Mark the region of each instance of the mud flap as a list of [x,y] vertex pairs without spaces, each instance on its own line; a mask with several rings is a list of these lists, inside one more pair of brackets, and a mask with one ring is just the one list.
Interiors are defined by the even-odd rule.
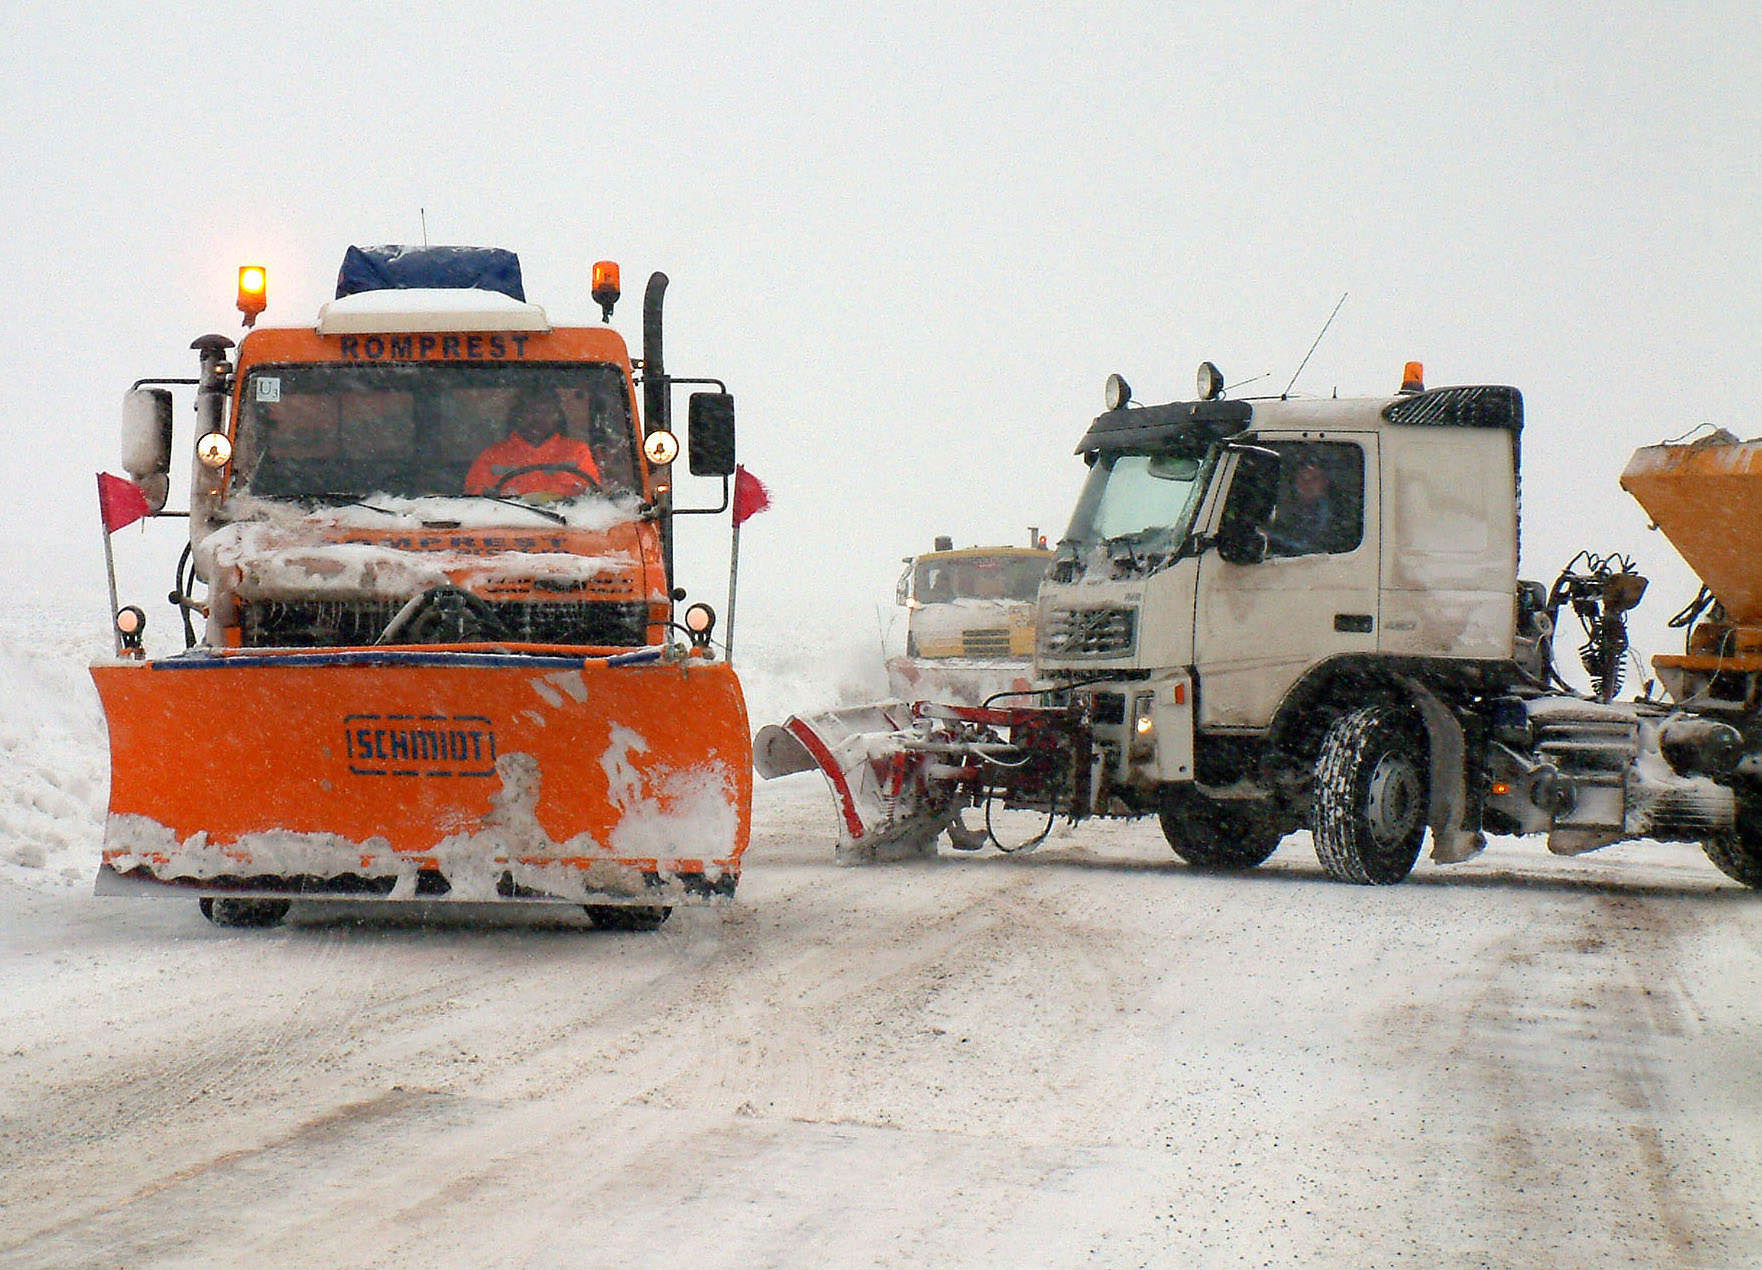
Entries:
[[1403,680],[1420,712],[1426,729],[1430,759],[1428,785],[1430,792],[1428,823],[1432,839],[1431,859],[1442,864],[1468,860],[1486,847],[1486,839],[1478,827],[1464,824],[1468,809],[1466,781],[1466,743],[1460,723],[1434,694],[1417,681],[1409,678]]
[[751,752],[739,683],[727,664],[644,655],[593,657],[462,650],[379,650],[200,652],[152,662],[101,662],[92,668],[109,727],[112,774],[100,889],[167,889],[181,893],[438,900],[538,900],[655,905],[711,901],[732,895],[750,832]]
[[900,744],[915,723],[910,705],[899,701],[891,701],[791,717],[780,725],[766,725],[755,738],[755,764],[761,776],[772,778],[817,768],[827,780],[837,805],[839,836],[836,856],[842,863],[862,863],[934,853],[936,836],[957,817],[951,787],[930,782],[928,757]]

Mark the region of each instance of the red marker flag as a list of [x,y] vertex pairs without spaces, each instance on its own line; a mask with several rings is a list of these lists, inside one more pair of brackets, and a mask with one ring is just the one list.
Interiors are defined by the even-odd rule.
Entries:
[[98,473],[97,478],[101,516],[106,533],[111,533],[151,514],[150,504],[145,493],[133,482],[105,473]]
[[752,516],[767,509],[770,505],[769,495],[765,485],[742,466],[737,465],[732,504],[732,520],[736,527]]

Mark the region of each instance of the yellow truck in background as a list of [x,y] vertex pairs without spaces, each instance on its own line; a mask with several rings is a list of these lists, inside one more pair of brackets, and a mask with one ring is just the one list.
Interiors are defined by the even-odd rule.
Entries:
[[1036,595],[1052,556],[1036,529],[1029,529],[1029,546],[953,547],[952,537],[938,536],[933,550],[905,559],[895,598],[907,613],[904,653],[887,658],[890,692],[904,700],[951,700],[979,706],[993,698],[1032,693]]

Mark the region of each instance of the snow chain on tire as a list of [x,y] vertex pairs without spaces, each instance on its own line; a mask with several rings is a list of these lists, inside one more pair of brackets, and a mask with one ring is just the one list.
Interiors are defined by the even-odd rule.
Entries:
[[1363,885],[1386,885],[1399,882],[1409,874],[1418,856],[1426,826],[1428,773],[1423,730],[1411,714],[1386,705],[1358,709],[1339,718],[1328,731],[1316,763],[1312,807],[1312,830],[1318,860],[1333,879]]

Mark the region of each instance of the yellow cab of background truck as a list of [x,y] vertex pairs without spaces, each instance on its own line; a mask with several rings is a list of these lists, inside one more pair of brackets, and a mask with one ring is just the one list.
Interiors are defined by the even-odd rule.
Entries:
[[[99,891],[194,894],[212,921],[252,926],[279,921],[292,897],[582,902],[600,925],[654,927],[679,903],[731,896],[750,826],[750,743],[739,681],[711,647],[714,611],[696,603],[677,620],[672,558],[674,516],[726,510],[734,459],[733,401],[722,384],[691,396],[690,471],[723,478],[720,508],[674,507],[670,378],[662,365],[662,273],[651,277],[644,303],[644,357],[638,364],[610,326],[559,327],[525,298],[516,256],[493,248],[350,248],[333,299],[311,327],[251,330],[236,349],[221,335],[198,338],[199,379],[139,381],[125,403],[124,462],[155,514],[166,514],[174,384],[194,384],[196,423],[187,546],[172,597],[183,613],[186,651],[173,657],[145,657],[137,608],[120,609],[118,655],[93,667],[111,734],[112,786]],[[551,413],[557,432],[536,448],[515,444],[516,414],[536,402]],[[239,301],[249,327],[265,304],[262,269],[242,269]],[[591,292],[608,322],[619,292],[616,265],[599,263]],[[510,445],[534,461],[478,462]]]
[[951,537],[937,537],[934,550],[907,559],[896,589],[896,601],[908,609],[906,656],[928,658],[1032,657],[1034,649],[1034,607],[1038,586],[1052,555],[1036,531],[1030,530],[1030,547],[953,547]]
[[1001,546],[954,548],[950,537],[938,536],[933,551],[906,558],[895,596],[907,612],[904,653],[886,658],[890,693],[904,700],[954,700],[976,705],[1002,694],[1022,694],[1031,690],[1035,627],[1035,596],[1052,555],[1037,530],[1030,529],[1028,547]]

